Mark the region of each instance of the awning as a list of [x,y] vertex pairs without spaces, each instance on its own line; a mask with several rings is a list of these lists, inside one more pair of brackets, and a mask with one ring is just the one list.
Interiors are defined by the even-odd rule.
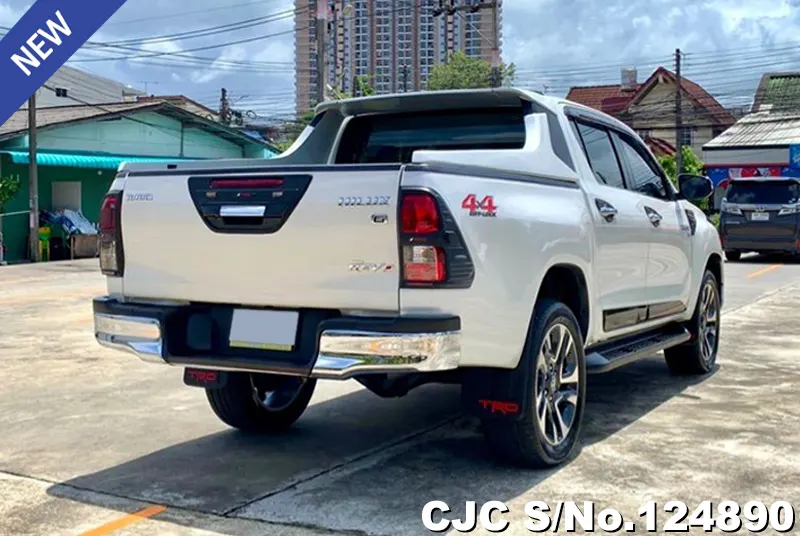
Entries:
[[[53,166],[94,169],[117,170],[120,164],[124,162],[171,162],[193,160],[193,159],[154,157],[128,156],[121,155],[99,154],[64,153],[38,152],[36,160],[39,166]],[[9,155],[15,164],[30,164],[29,151],[17,151],[5,150],[0,153]]]

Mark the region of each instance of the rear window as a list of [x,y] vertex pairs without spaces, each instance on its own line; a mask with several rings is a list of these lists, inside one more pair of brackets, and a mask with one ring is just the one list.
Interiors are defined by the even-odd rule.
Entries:
[[384,114],[356,117],[348,123],[342,138],[336,160],[337,164],[409,163],[414,150],[514,149],[523,147],[525,142],[524,110],[520,107],[514,107],[478,110],[436,111],[431,112],[402,114]]
[[727,201],[731,203],[742,204],[793,204],[798,202],[798,183],[791,181],[734,181],[728,189],[726,196]]

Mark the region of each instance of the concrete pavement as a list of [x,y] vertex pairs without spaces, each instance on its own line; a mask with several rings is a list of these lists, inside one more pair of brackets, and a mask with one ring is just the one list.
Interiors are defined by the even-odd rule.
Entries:
[[[427,500],[445,500],[458,515],[466,501],[505,500],[510,507],[511,534],[524,533],[522,504],[531,500],[595,500],[620,509],[632,520],[643,501],[679,499],[694,505],[705,499],[763,500],[791,499],[800,507],[800,470],[797,427],[800,422],[800,401],[795,400],[800,376],[796,359],[800,335],[794,285],[800,285],[800,266],[761,258],[726,264],[726,307],[719,370],[708,379],[690,380],[670,377],[660,356],[591,380],[582,453],[568,465],[550,473],[501,468],[491,461],[474,422],[458,417],[458,391],[452,387],[426,385],[403,399],[382,400],[352,383],[321,382],[310,409],[289,434],[269,439],[250,439],[227,429],[210,413],[203,391],[182,386],[179,370],[150,366],[97,346],[92,337],[89,298],[104,291],[95,260],[0,269],[0,363],[6,375],[0,394],[0,534],[66,535],[101,534],[302,535],[338,531],[361,534],[426,534],[419,513]],[[144,511],[148,519],[127,515]]]

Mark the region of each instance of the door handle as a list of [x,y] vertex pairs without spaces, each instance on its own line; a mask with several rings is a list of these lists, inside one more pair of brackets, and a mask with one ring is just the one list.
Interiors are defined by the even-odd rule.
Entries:
[[607,202],[603,200],[598,198],[595,202],[601,216],[607,222],[612,222],[618,213],[617,209]]
[[222,217],[263,217],[265,213],[266,207],[264,206],[229,205],[227,206],[221,206],[219,210],[219,215]]
[[649,207],[645,206],[644,208],[648,218],[653,226],[658,227],[660,223],[663,218],[658,212]]

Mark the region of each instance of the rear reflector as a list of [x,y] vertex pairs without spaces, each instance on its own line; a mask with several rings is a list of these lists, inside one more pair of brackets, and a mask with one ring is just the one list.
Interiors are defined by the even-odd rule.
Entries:
[[424,192],[410,192],[403,194],[401,204],[401,231],[406,234],[429,234],[437,232],[440,228],[441,219],[436,201],[432,195]]
[[403,264],[405,281],[411,283],[436,283],[446,281],[445,256],[445,252],[441,247],[435,246],[418,246],[403,246]]
[[274,178],[264,178],[262,179],[226,179],[212,180],[210,184],[210,189],[227,189],[266,188],[282,186],[284,183],[284,179]]

